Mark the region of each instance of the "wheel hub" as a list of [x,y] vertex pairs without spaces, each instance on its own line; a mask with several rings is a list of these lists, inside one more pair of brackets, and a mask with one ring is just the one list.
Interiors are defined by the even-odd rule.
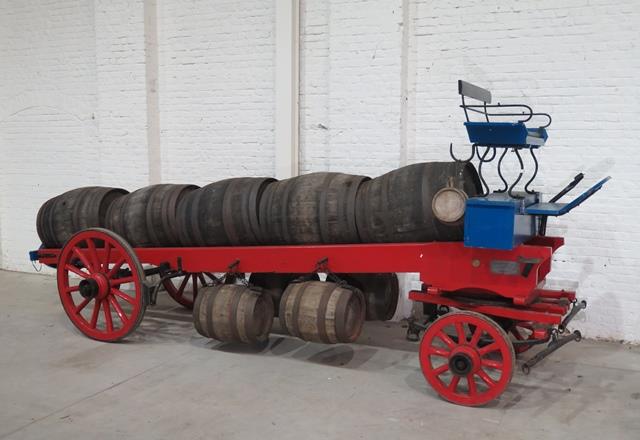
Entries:
[[97,282],[93,279],[85,279],[79,282],[79,291],[82,297],[87,298],[94,298],[98,293],[98,287]]
[[109,283],[106,277],[102,274],[93,274],[90,278],[84,279],[79,282],[79,291],[82,297],[90,299],[97,297],[101,299],[107,295],[109,291]]
[[461,376],[465,376],[471,372],[473,366],[472,361],[470,357],[462,353],[454,355],[450,358],[449,363],[450,369],[452,373]]
[[481,357],[477,351],[477,350],[469,346],[457,346],[452,352],[448,361],[450,370],[454,375],[461,376],[466,376],[476,371],[480,367]]

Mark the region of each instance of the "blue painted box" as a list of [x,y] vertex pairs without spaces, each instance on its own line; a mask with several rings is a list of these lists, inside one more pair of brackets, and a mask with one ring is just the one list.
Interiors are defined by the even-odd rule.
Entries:
[[504,193],[494,193],[484,197],[478,197],[467,199],[464,226],[464,242],[465,246],[491,249],[510,250],[536,235],[537,227],[536,216],[524,214],[526,206],[536,203],[539,199],[538,195],[518,194],[525,198],[519,199],[512,198]]

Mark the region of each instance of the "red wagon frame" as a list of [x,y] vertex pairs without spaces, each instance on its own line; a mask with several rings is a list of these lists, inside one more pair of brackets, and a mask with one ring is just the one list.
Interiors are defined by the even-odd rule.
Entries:
[[[430,305],[441,318],[426,326],[416,323],[418,328],[426,329],[421,345],[420,360],[425,377],[441,396],[455,403],[470,405],[483,404],[499,396],[508,384],[515,369],[514,355],[541,343],[551,341],[543,356],[565,343],[558,336],[575,313],[575,292],[540,288],[550,271],[553,253],[564,243],[563,238],[540,236],[509,251],[465,247],[462,242],[307,245],[288,246],[133,248],[122,238],[108,230],[93,228],[76,233],[61,249],[41,249],[35,252],[35,258],[44,264],[57,267],[58,288],[64,309],[71,320],[85,335],[103,341],[114,341],[124,338],[138,327],[155,288],[146,281],[146,275],[157,272],[164,278],[186,274],[196,281],[206,273],[224,273],[230,276],[248,272],[273,273],[419,273],[423,288],[409,292],[410,300]],[[442,357],[446,363],[436,367],[430,361]],[[132,292],[125,292],[119,288],[125,284],[133,285]],[[485,373],[488,369],[498,373],[491,378]],[[446,373],[452,377],[450,382],[440,379]],[[580,339],[578,332],[565,340]],[[538,361],[535,357],[526,369]],[[102,315],[104,323],[97,328]],[[466,388],[459,384],[466,379]]]

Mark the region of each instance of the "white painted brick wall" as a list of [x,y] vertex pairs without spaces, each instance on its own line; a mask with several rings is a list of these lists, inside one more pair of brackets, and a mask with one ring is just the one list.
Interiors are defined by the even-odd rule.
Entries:
[[[556,191],[580,170],[588,173],[584,186],[609,173],[615,179],[590,201],[567,216],[550,222],[550,233],[566,236],[567,245],[558,254],[549,284],[576,288],[591,304],[580,324],[588,335],[640,341],[638,275],[640,235],[636,226],[640,188],[635,178],[640,164],[633,145],[639,127],[640,91],[635,80],[640,74],[639,32],[640,3],[630,0],[503,1],[333,0],[301,0],[300,169],[304,172],[327,170],[379,175],[406,162],[448,159],[447,145],[452,140],[463,155],[466,143],[455,83],[459,77],[491,89],[499,101],[523,100],[554,115],[548,146],[540,153],[542,170],[536,186],[548,194]],[[30,271],[25,253],[36,244],[35,213],[45,199],[75,186],[99,183],[135,188],[148,182],[145,86],[143,0],[66,0],[51,2],[2,1],[0,13],[0,267]],[[274,0],[163,1],[159,2],[161,168],[163,181],[206,182],[237,175],[272,175],[274,171]],[[408,87],[407,100],[402,100],[403,83]]]
[[273,1],[257,0],[252,1],[218,0],[174,1],[159,2],[160,74],[160,115],[163,180],[169,182],[187,182],[201,185],[229,177],[275,175],[274,133],[274,30],[275,10]]
[[401,0],[375,0],[356,1],[350,0],[307,0],[302,2],[300,58],[301,71],[300,102],[300,168],[302,173],[317,171],[336,171],[377,175],[399,166],[401,66],[402,18]]
[[95,0],[95,57],[97,102],[96,117],[98,131],[97,136],[100,147],[100,180],[103,185],[124,187],[132,190],[149,184],[146,120],[145,58],[143,0]]
[[74,186],[99,183],[100,171],[92,172],[99,160],[94,116],[96,109],[96,86],[94,16],[93,3],[81,0],[66,0],[46,5],[39,1],[4,1],[0,5],[0,124],[0,232],[3,269],[30,270],[31,266],[27,259],[27,251],[38,245],[35,224],[37,210],[45,200]]
[[[145,78],[144,3],[140,0],[69,0],[50,2],[30,1],[5,1],[0,6],[0,212],[0,268],[33,271],[26,253],[38,245],[35,223],[37,210],[45,200],[72,188],[91,184],[112,185],[133,190],[149,183]],[[175,0],[159,2],[162,67],[161,87],[165,92],[161,104],[163,127],[161,143],[163,160],[160,165],[164,182],[179,181],[203,184],[230,176],[274,174],[273,93],[273,8],[273,1],[237,2],[233,1],[187,2]]]

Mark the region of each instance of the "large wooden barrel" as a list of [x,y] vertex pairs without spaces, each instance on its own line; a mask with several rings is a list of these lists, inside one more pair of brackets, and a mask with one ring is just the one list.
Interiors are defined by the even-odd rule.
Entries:
[[269,186],[265,191],[260,204],[260,217],[263,240],[270,244],[348,243],[359,243],[355,215],[356,195],[361,185],[368,177],[324,172],[304,175],[280,181]]
[[364,242],[408,242],[457,241],[463,239],[463,223],[464,205],[466,198],[475,196],[482,191],[478,175],[473,165],[454,162],[431,162],[415,164],[403,167],[363,183],[358,192],[356,204],[356,219],[360,239]]
[[166,184],[164,185],[156,185],[149,197],[146,212],[148,232],[151,243],[157,246],[177,246],[180,244],[178,227],[177,222],[177,207],[182,198],[199,188],[195,185],[179,184]]
[[93,186],[74,189],[46,201],[38,211],[36,224],[38,234],[44,246],[48,248],[55,248],[60,247],[75,233],[83,229],[94,227],[106,227],[106,214],[110,206],[125,195],[128,191],[118,188]]
[[350,285],[355,287],[362,291],[365,300],[366,310],[366,320],[372,321],[377,320],[385,321],[391,319],[395,313],[397,306],[399,295],[399,282],[396,273],[353,273],[351,274],[337,274],[338,277]]
[[252,273],[249,279],[249,284],[261,287],[265,293],[271,297],[274,305],[275,316],[279,316],[279,306],[282,295],[288,284],[298,279],[311,280],[320,280],[316,273],[309,274],[289,273]]
[[361,332],[365,314],[365,306],[362,292],[354,288],[342,287],[336,283],[316,281],[289,284],[281,298],[279,314],[281,324],[288,333],[304,340],[325,343],[347,343],[355,341]]
[[272,326],[274,314],[273,303],[268,295],[263,294],[261,290],[237,284],[220,284],[202,289],[197,296],[194,306],[193,316],[195,329],[203,336],[227,342],[241,342],[253,344],[257,344],[267,340]]
[[135,191],[115,201],[110,207],[107,213],[107,227],[125,238],[131,245],[139,247],[168,246],[174,246],[179,244],[176,217],[177,207],[181,199],[191,192],[196,190],[198,186],[179,184],[159,184],[145,187]]
[[226,190],[223,202],[222,212],[224,228],[229,241],[233,245],[256,245],[261,243],[260,230],[259,208],[261,199],[264,191],[277,180],[270,178],[237,178],[231,180]]
[[180,231],[180,242],[186,246],[215,246],[238,245],[255,245],[260,244],[259,204],[264,190],[276,179],[259,177],[261,178],[234,178],[212,183],[203,187],[184,198],[179,207],[178,223]]

